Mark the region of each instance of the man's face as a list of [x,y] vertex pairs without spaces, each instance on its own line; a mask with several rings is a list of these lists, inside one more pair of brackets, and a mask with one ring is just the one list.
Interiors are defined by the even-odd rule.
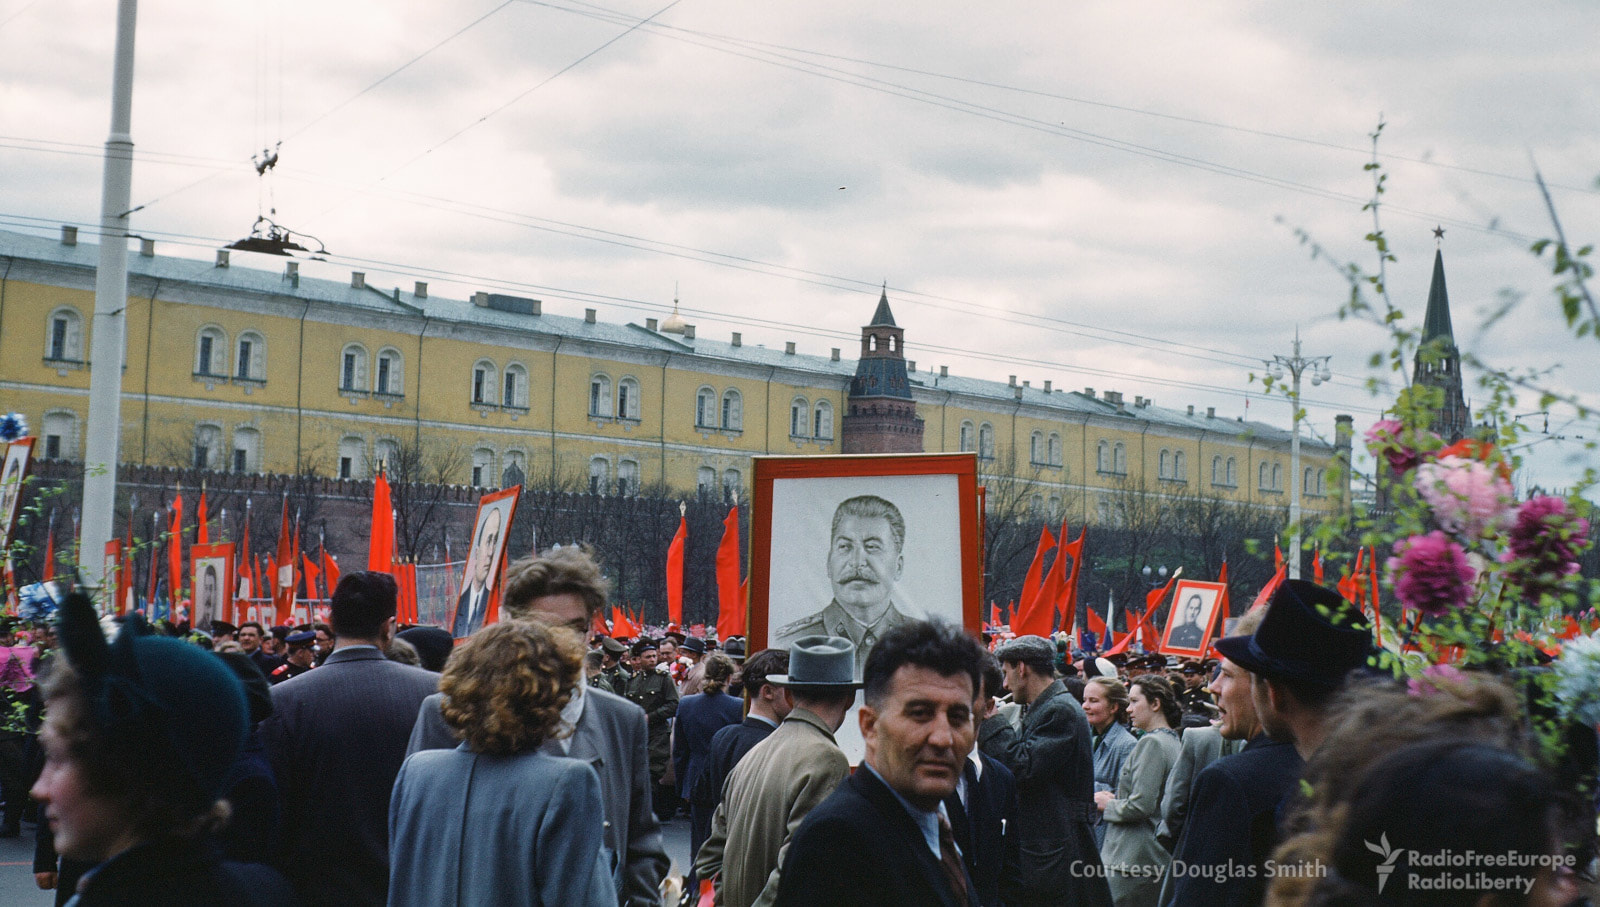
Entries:
[[602,670],[609,670],[618,664],[618,659],[609,652],[602,653]]
[[645,672],[653,670],[659,662],[659,652],[655,649],[647,649],[639,654],[636,659],[638,670]]
[[314,661],[314,654],[312,646],[306,645],[298,645],[290,648],[288,653],[287,661],[301,667],[309,666]]
[[209,611],[214,607],[217,600],[217,577],[215,572],[208,570],[203,576],[201,605],[203,610]]
[[586,635],[590,628],[591,623],[587,607],[583,599],[575,593],[559,593],[539,597],[530,602],[528,609],[529,614],[547,624],[571,629],[581,637]]
[[1185,608],[1185,623],[1198,625],[1202,610],[1202,603],[1199,596],[1191,596],[1186,603]]
[[828,559],[828,573],[832,583],[834,599],[841,604],[867,607],[887,602],[903,568],[903,557],[897,546],[888,520],[876,517],[862,518],[847,514],[840,519],[838,529],[833,537]]
[[332,651],[334,644],[334,637],[326,630],[319,628],[315,630],[315,644],[317,651],[325,653]]
[[1002,671],[1006,689],[1012,693],[1014,701],[1025,705],[1029,700],[1024,698],[1027,694],[1027,668],[1021,663],[1002,662]]
[[269,655],[276,655],[281,651],[283,643],[275,636],[269,635],[263,638],[262,647]]
[[793,698],[785,688],[769,684],[763,684],[761,694],[762,698],[766,701],[773,714],[780,723],[788,716],[794,707]]
[[486,518],[475,549],[474,584],[480,587],[486,586],[497,547],[502,518],[499,510],[492,510]]
[[865,704],[859,715],[868,761],[891,787],[917,807],[932,810],[955,789],[977,734],[971,707],[975,697],[970,678],[962,672],[948,677],[923,666],[903,665],[892,676],[886,696],[877,709]]
[[674,642],[668,640],[661,642],[658,654],[659,660],[670,663],[676,659],[678,655],[678,651]]
[[1219,731],[1224,738],[1231,740],[1247,739],[1254,734],[1258,726],[1257,714],[1252,692],[1251,674],[1229,660],[1224,659],[1216,679],[1209,686],[1220,712]]
[[238,639],[245,653],[253,653],[261,647],[262,641],[261,631],[256,626],[245,626],[238,631]]

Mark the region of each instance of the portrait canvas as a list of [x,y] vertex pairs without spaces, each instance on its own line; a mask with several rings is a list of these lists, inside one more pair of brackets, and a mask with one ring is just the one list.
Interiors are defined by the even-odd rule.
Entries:
[[25,437],[11,442],[7,448],[3,464],[0,468],[0,528],[4,533],[4,545],[8,548],[12,540],[24,482],[31,466],[31,455],[35,438]]
[[[756,458],[751,579],[750,650],[791,645],[797,639],[816,635],[845,637],[855,643],[857,679],[873,644],[897,623],[935,616],[977,633],[981,625],[977,547],[978,515],[972,455]],[[836,737],[854,763],[865,754],[854,709]]]
[[1175,586],[1171,607],[1159,649],[1162,654],[1182,656],[1202,657],[1209,646],[1215,629],[1219,607],[1225,588],[1221,583],[1181,580]]
[[214,620],[227,620],[231,612],[230,590],[234,588],[232,570],[234,547],[231,542],[192,546],[190,550],[191,568],[191,628],[209,632]]
[[463,638],[498,619],[499,595],[498,582],[502,572],[506,539],[520,489],[512,488],[485,495],[480,499],[461,585],[457,593],[457,603],[450,620],[452,635],[456,638]]

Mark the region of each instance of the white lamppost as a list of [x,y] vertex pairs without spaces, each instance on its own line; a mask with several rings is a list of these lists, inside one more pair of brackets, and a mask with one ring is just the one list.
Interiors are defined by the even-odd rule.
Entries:
[[1301,544],[1301,502],[1302,480],[1300,473],[1300,437],[1298,429],[1302,415],[1300,400],[1302,374],[1307,373],[1314,387],[1332,378],[1329,362],[1332,356],[1305,357],[1301,356],[1301,342],[1296,329],[1292,355],[1288,357],[1276,355],[1266,363],[1267,373],[1276,381],[1283,381],[1286,371],[1292,376],[1291,397],[1293,408],[1290,479],[1291,485],[1290,508],[1291,547],[1287,564],[1287,577],[1293,579],[1300,578]]

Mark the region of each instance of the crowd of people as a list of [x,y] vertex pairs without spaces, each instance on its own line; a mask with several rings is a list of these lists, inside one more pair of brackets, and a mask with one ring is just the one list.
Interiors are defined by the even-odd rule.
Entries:
[[[332,595],[329,622],[302,627],[214,626],[212,634],[169,634],[133,615],[114,625],[77,593],[27,639],[0,623],[0,684],[10,717],[0,729],[0,835],[16,835],[25,810],[38,816],[36,881],[70,904],[549,905],[944,905],[948,907],[1439,904],[1583,904],[1595,858],[1594,729],[1574,735],[1569,776],[1536,767],[1518,690],[1501,677],[1452,671],[1408,686],[1375,669],[1372,631],[1360,611],[1329,589],[1292,579],[1215,643],[1215,661],[1142,654],[1105,658],[1075,650],[1071,638],[976,636],[941,621],[906,619],[880,635],[863,658],[849,637],[813,635],[747,655],[741,638],[719,642],[677,632],[620,640],[592,632],[607,607],[607,585],[590,554],[570,546],[509,565],[499,620],[458,641],[442,628],[396,626],[396,583],[387,573],[346,573]],[[690,865],[668,860],[661,823],[689,816]],[[865,752],[854,766],[836,737],[846,720],[858,721]],[[1467,868],[1435,854],[1485,855]]]

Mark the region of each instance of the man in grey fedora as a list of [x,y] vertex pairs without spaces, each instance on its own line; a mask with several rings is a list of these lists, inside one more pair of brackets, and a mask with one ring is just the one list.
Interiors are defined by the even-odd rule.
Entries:
[[788,675],[769,675],[765,682],[786,689],[794,706],[780,726],[739,761],[725,783],[723,800],[714,815],[711,834],[695,857],[697,878],[714,880],[722,906],[733,907],[774,904],[779,889],[780,869],[793,835],[808,813],[825,799],[849,774],[849,762],[834,739],[861,685],[855,671],[855,644],[843,637],[808,636],[791,643]]

